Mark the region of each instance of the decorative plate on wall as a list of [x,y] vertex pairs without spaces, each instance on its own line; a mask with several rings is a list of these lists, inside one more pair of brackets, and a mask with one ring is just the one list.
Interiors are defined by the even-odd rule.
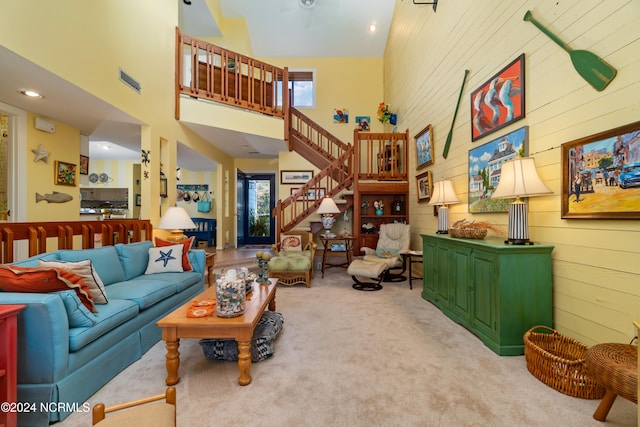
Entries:
[[88,178],[91,183],[95,183],[98,182],[99,176],[98,178],[98,174],[94,173],[91,173]]
[[99,181],[102,183],[107,183],[109,180],[109,176],[105,173],[101,173],[99,176]]

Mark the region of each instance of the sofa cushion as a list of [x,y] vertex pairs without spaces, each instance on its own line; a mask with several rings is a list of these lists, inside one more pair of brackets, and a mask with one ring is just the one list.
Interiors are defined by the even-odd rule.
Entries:
[[139,306],[140,310],[147,308],[168,297],[177,293],[177,287],[175,283],[162,280],[152,280],[155,276],[148,276],[150,279],[144,279],[142,277],[113,284],[109,286],[109,292],[110,298],[123,299],[129,300],[134,302]]
[[94,304],[106,304],[108,301],[107,296],[105,292],[103,283],[93,267],[91,260],[86,260],[77,262],[59,261],[49,261],[39,260],[38,262],[40,267],[53,267],[65,269],[81,277],[88,286],[93,298]]
[[[192,246],[195,239],[195,235],[185,240],[179,242],[178,243],[183,245],[182,265],[183,271],[189,271],[193,270],[188,254],[189,250],[193,247]],[[176,242],[172,242],[157,238],[155,240],[155,247],[163,247],[175,245]]]
[[135,317],[139,311],[137,304],[131,301],[123,300],[119,300],[112,298],[109,304],[99,306],[96,315],[96,320],[94,325],[89,327],[73,328],[69,330],[69,347],[70,351],[76,351],[87,345],[118,326]]
[[152,274],[170,272],[183,272],[182,261],[182,256],[183,246],[180,244],[157,248],[149,248],[149,258],[146,270],[144,274]]
[[270,271],[305,271],[311,269],[311,261],[309,257],[297,256],[299,257],[291,256],[277,256],[272,258],[268,265]]
[[82,327],[86,327],[94,325],[96,321],[95,315],[84,306],[77,295],[73,290],[57,292],[64,304],[67,314],[70,328]]
[[186,289],[198,283],[202,280],[202,275],[199,273],[191,271],[193,272],[173,273],[161,273],[150,275],[143,275],[138,277],[137,280],[161,280],[166,282],[175,284],[177,287],[177,292],[181,292]]
[[85,282],[78,276],[70,271],[51,267],[31,268],[7,265],[0,265],[0,290],[8,292],[39,293],[45,293],[61,291],[70,289],[74,290],[81,301],[88,309],[95,312],[95,308],[91,294],[89,289]]
[[104,284],[107,286],[113,283],[119,282],[125,279],[124,271],[116,250],[112,245],[99,248],[78,250],[59,250],[58,253],[61,261],[82,261],[88,259],[92,261],[93,266]]
[[49,253],[45,253],[39,254],[17,262],[10,264],[12,265],[24,267],[38,267],[38,260],[49,260],[53,261],[55,260],[59,260],[58,252],[51,252]]
[[145,241],[126,244],[116,244],[115,247],[124,270],[125,280],[128,280],[144,274],[148,261],[149,253],[149,249],[153,247],[153,243],[149,240]]

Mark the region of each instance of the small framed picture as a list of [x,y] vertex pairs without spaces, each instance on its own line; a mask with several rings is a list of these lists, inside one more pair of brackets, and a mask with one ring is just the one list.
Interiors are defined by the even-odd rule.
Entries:
[[431,171],[426,171],[416,176],[417,191],[418,199],[418,203],[427,202],[430,200],[432,192],[432,184]]
[[433,158],[433,137],[432,126],[429,124],[421,131],[415,136],[416,145],[416,149],[417,169],[420,169],[434,163]]
[[167,178],[160,178],[160,196],[163,197],[167,197]]
[[89,165],[89,158],[88,156],[80,155],[79,170],[79,174],[82,175],[88,175]]
[[281,170],[281,184],[303,184],[307,183],[311,179],[312,179],[314,174],[313,171],[305,171],[285,170]]
[[361,131],[369,131],[370,129],[370,116],[356,116],[356,121],[357,129]]
[[78,169],[76,164],[59,161],[55,161],[55,169],[54,184],[60,185],[77,186],[77,179]]

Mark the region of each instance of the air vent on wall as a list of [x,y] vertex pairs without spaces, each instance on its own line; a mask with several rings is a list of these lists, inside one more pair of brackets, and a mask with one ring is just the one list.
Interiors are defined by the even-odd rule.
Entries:
[[134,90],[139,93],[141,93],[141,84],[131,76],[121,69],[119,69],[119,79],[128,86],[132,88]]

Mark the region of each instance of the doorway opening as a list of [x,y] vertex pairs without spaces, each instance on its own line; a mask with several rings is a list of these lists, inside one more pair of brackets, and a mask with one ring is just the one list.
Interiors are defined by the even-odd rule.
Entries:
[[[238,173],[238,200],[243,202],[238,203],[238,247],[245,245],[268,245],[275,243],[275,220],[271,214],[275,206],[275,174],[244,174]],[[243,179],[244,183],[240,183],[240,179]]]

